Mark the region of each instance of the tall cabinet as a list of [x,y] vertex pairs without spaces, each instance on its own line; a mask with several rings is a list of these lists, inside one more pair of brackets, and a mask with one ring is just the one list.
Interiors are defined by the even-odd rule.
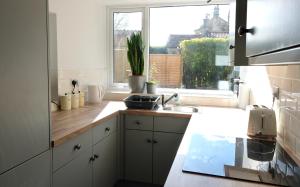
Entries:
[[[0,82],[1,88],[0,107],[0,186],[8,186],[12,187],[17,186],[48,186],[48,179],[50,179],[50,154],[46,153],[49,149],[50,142],[49,129],[49,101],[47,51],[47,0],[0,0]],[[21,180],[19,184],[15,181],[6,180],[12,176],[20,179],[25,175],[29,181]],[[40,167],[33,168],[40,162],[47,165],[42,173]],[[38,179],[28,175],[39,176],[40,172],[45,176]],[[27,162],[31,162],[33,167],[26,166]],[[46,183],[36,181],[44,178]],[[42,152],[46,155],[41,157]]]

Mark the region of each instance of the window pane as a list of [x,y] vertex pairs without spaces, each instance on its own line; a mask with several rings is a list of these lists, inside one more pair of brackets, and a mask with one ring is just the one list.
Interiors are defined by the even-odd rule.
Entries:
[[130,36],[133,32],[142,31],[142,12],[132,12],[128,13],[114,13],[113,16],[113,22],[114,20],[113,27],[114,32],[113,39],[113,68],[114,66],[113,79],[114,83],[127,83],[128,81],[128,77],[131,73],[130,67],[127,60],[127,42],[126,38]]
[[158,83],[160,87],[173,88],[199,89],[222,90],[231,90],[233,86],[230,81],[239,76],[237,69],[229,66],[229,44],[228,40],[229,30],[229,5],[208,5],[206,6],[190,6],[172,7],[150,8],[150,34],[149,79]]

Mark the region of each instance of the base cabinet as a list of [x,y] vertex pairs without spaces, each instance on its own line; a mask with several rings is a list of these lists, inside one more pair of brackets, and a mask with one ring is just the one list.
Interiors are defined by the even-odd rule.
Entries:
[[92,155],[92,147],[88,149],[62,168],[56,171],[53,175],[53,187],[92,187],[92,163],[91,159]]
[[1,175],[0,176],[0,186],[3,187],[50,187],[51,181],[51,153],[52,152],[48,151],[36,157],[17,167]]
[[95,145],[94,146],[94,151],[93,149],[95,159],[93,163],[93,187],[113,187],[117,179],[117,165],[116,158],[117,160],[116,149],[116,145],[117,136],[116,138],[117,133],[115,132],[111,134],[106,138],[100,142]]
[[[166,180],[184,133],[188,124],[189,120],[188,118],[160,117],[151,117],[147,116],[145,117],[141,116],[140,119],[139,124],[148,124],[154,128],[145,130],[137,129],[126,129],[124,135],[125,133],[125,180],[133,181],[163,185]],[[131,119],[133,116],[128,115],[124,117]],[[125,123],[129,121],[131,120],[125,120]],[[125,124],[125,128],[129,125]]]
[[68,149],[65,155],[63,151],[53,151],[54,156],[63,158],[57,158],[53,160],[66,161],[62,167],[54,171],[53,178],[53,187],[113,187],[117,178],[117,137],[119,134],[116,128],[117,119],[113,117],[113,119],[98,125],[90,131],[80,135],[56,148],[57,149]]
[[166,180],[176,154],[181,141],[183,136],[183,134],[170,133],[158,132],[154,132],[153,139],[155,143],[153,145],[153,183],[156,184],[162,185],[164,184]]
[[152,131],[129,130],[126,130],[125,135],[125,179],[131,181],[136,181],[141,182],[152,183]]

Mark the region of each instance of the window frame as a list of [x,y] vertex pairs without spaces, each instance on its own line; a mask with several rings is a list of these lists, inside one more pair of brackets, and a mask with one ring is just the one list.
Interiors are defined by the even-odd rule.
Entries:
[[[161,3],[138,5],[119,5],[107,6],[107,31],[108,35],[107,46],[108,52],[107,50],[108,57],[109,76],[108,89],[113,90],[130,91],[128,83],[114,83],[113,77],[114,75],[114,61],[113,50],[114,34],[113,30],[114,30],[113,14],[117,12],[123,13],[138,12],[142,12],[143,17],[142,18],[142,33],[144,41],[145,47],[145,53],[144,75],[148,82],[149,74],[149,66],[150,68],[149,59],[150,32],[150,9],[153,8],[176,7],[185,6],[194,6],[217,5],[229,5],[230,1],[225,0],[217,0],[212,3],[200,2],[194,3],[196,2],[188,2],[184,3],[180,2],[170,3]],[[165,88],[159,88],[162,90]],[[188,89],[186,89],[186,90],[188,94]],[[179,88],[175,88],[175,90]]]
[[146,77],[147,81],[148,80],[148,76],[149,52],[149,32],[148,30],[149,26],[147,26],[149,18],[149,12],[148,14],[149,9],[147,7],[143,7],[123,8],[113,7],[115,8],[108,8],[108,30],[107,32],[109,36],[108,49],[109,49],[108,53],[109,57],[108,63],[109,61],[109,88],[116,89],[125,90],[129,90],[129,88],[128,83],[115,83],[114,80],[114,18],[114,13],[124,13],[141,12],[142,14],[142,34],[145,46],[145,51],[144,56],[145,60],[144,67],[144,73]]

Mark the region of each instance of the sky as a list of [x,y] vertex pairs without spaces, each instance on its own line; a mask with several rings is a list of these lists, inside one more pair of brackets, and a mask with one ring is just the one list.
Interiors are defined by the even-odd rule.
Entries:
[[[208,5],[204,6],[190,6],[174,7],[170,7],[150,8],[150,46],[155,47],[161,46],[165,46],[167,42],[168,38],[170,34],[194,34],[194,30],[198,29],[202,24],[205,17],[208,13],[212,18],[215,5]],[[141,30],[142,26],[142,13],[118,13],[115,17],[119,18],[125,15],[124,24],[120,27],[130,30]],[[224,19],[224,20],[228,20],[229,6],[225,5],[220,5],[220,17]]]

